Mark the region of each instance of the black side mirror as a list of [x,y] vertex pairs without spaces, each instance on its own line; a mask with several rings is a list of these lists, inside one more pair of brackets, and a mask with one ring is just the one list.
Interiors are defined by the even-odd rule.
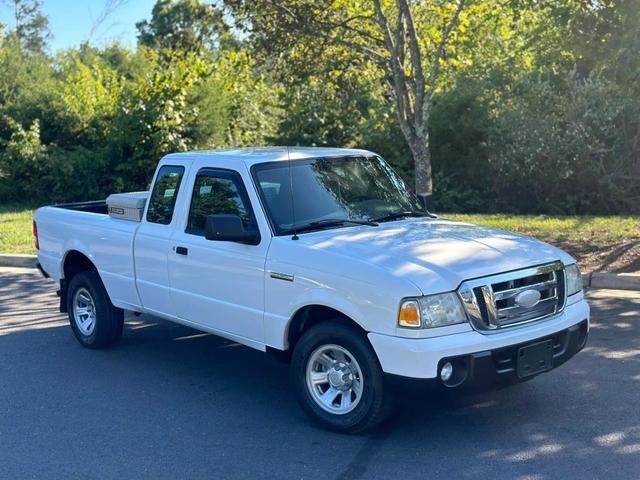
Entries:
[[258,230],[245,230],[241,219],[238,215],[228,214],[215,214],[206,216],[205,229],[205,237],[207,240],[222,241],[226,241],[256,245],[260,240],[260,236]]

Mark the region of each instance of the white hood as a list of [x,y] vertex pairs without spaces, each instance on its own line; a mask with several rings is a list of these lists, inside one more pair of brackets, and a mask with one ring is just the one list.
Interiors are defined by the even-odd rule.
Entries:
[[300,235],[300,243],[314,249],[321,249],[327,252],[375,265],[413,283],[425,294],[454,290],[465,280],[518,269],[559,260],[566,264],[573,263],[573,259],[563,251],[540,241],[502,230],[440,219],[413,218],[407,220],[383,223],[376,227],[351,227]]

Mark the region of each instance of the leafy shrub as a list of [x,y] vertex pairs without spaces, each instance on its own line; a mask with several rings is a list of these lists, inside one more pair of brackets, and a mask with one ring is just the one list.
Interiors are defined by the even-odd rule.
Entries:
[[622,96],[612,84],[597,80],[577,82],[571,77],[559,88],[550,82],[533,79],[526,79],[512,95],[507,96],[494,113],[496,117],[488,138],[488,160],[490,173],[486,179],[490,191],[495,192],[499,210],[522,212],[545,211],[551,213],[612,213],[622,211],[639,212],[640,180],[633,164],[638,158],[638,144],[634,146],[622,132],[629,121],[638,127],[639,99]]

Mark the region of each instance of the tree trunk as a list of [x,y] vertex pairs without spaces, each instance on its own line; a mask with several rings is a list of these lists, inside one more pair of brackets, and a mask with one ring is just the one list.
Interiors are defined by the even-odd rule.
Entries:
[[431,157],[429,147],[429,134],[426,129],[422,137],[413,134],[411,139],[407,139],[410,148],[414,159],[415,181],[416,194],[420,196],[432,193],[432,176]]

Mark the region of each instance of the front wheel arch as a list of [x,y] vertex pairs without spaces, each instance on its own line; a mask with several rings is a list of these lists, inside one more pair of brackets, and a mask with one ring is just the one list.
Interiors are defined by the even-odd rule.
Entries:
[[288,324],[286,336],[287,346],[287,351],[290,356],[300,338],[307,330],[320,323],[330,321],[338,321],[360,332],[366,336],[367,332],[360,324],[344,313],[332,307],[318,304],[314,304],[299,308],[294,314]]

